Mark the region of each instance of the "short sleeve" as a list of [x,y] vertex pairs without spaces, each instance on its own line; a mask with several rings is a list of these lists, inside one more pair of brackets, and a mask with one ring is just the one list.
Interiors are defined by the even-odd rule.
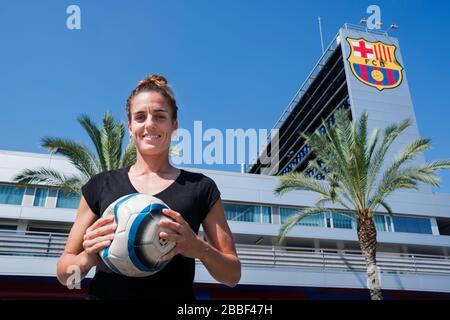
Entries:
[[213,206],[220,197],[221,194],[215,182],[211,178],[204,176],[201,182],[200,186],[199,195],[200,217],[200,221],[203,221]]
[[100,184],[101,180],[100,178],[99,180],[99,175],[94,175],[96,176],[91,177],[88,182],[84,185],[81,187],[82,194],[88,205],[93,212],[94,213],[98,216],[100,216],[100,198],[99,196],[101,188]]

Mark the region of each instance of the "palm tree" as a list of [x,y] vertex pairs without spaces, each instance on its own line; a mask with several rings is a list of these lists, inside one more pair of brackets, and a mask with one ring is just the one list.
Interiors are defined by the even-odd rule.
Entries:
[[126,130],[125,124],[121,122],[117,122],[110,113],[106,112],[103,117],[103,127],[98,127],[87,115],[83,114],[77,119],[78,121],[88,134],[95,147],[96,154],[92,153],[89,148],[82,144],[69,139],[46,137],[41,140],[41,145],[53,153],[65,156],[78,169],[79,173],[71,175],[66,175],[53,169],[43,167],[34,169],[25,169],[14,177],[14,181],[18,183],[18,186],[24,186],[28,184],[46,184],[61,189],[67,193],[71,192],[81,196],[81,188],[92,176],[101,172],[125,167],[133,164],[136,160],[136,150],[133,142],[130,140],[123,151],[122,145]]
[[304,135],[306,142],[316,155],[315,159],[309,162],[305,172],[310,171],[320,173],[325,177],[324,181],[320,181],[305,173],[294,172],[281,177],[275,193],[280,195],[293,190],[302,190],[311,191],[319,194],[319,198],[313,207],[303,209],[290,217],[283,224],[279,232],[278,243],[282,243],[290,229],[301,220],[306,217],[326,212],[339,212],[335,209],[325,208],[327,204],[334,204],[334,207],[340,207],[348,211],[338,213],[346,215],[353,219],[355,214],[359,244],[366,263],[371,300],[382,300],[382,295],[377,271],[376,260],[377,234],[374,222],[374,214],[380,206],[392,215],[392,210],[386,199],[398,189],[418,189],[420,182],[439,187],[439,177],[434,173],[440,169],[450,168],[450,160],[437,161],[417,166],[408,163],[420,153],[430,148],[430,139],[418,139],[407,145],[385,168],[386,155],[392,144],[401,133],[411,125],[411,121],[407,119],[397,124],[393,124],[384,129],[383,136],[380,138],[380,130],[376,129],[367,138],[367,114],[363,113],[359,121],[350,121],[347,111],[341,110],[336,113],[335,125],[331,127],[323,123],[324,133],[317,132],[311,135]]

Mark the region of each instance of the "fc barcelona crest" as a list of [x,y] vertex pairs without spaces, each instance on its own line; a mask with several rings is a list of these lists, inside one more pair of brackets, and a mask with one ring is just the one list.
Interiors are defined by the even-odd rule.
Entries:
[[352,72],[359,80],[367,85],[374,87],[381,91],[384,89],[391,89],[397,87],[401,84],[403,76],[402,72],[403,68],[397,60],[395,54],[397,48],[393,45],[388,45],[381,42],[370,42],[360,38],[361,39],[346,38],[351,48],[351,52],[347,60],[350,64]]

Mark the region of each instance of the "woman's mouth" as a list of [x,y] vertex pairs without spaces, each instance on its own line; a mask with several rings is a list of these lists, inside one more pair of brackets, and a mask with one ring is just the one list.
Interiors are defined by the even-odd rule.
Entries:
[[149,134],[143,134],[142,137],[143,140],[146,141],[156,141],[160,139],[161,137],[161,135]]

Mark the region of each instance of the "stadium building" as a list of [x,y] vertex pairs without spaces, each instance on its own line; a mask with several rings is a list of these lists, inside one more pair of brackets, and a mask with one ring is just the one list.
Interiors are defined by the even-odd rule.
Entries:
[[[300,134],[322,130],[323,119],[332,126],[336,109],[345,108],[354,120],[367,110],[369,117],[369,129],[382,128],[410,117],[414,124],[400,137],[391,157],[407,143],[419,137],[418,130],[398,40],[384,32],[367,30],[357,26],[344,25],[316,64],[275,125],[279,132],[277,166],[265,166],[265,159],[257,158],[245,173],[215,171],[186,168],[192,171],[201,172],[215,180],[222,194],[227,218],[235,239],[242,264],[242,276],[239,286],[231,289],[214,281],[200,262],[196,263],[196,286],[198,299],[369,299],[365,262],[360,253],[354,221],[345,215],[327,212],[303,220],[291,230],[284,247],[274,246],[282,222],[300,208],[312,206],[317,198],[310,192],[294,191],[280,197],[273,195],[279,176],[292,171],[304,171],[313,154]],[[9,151],[0,151],[0,298],[84,298],[94,270],[89,273],[80,290],[70,290],[61,286],[56,279],[56,262],[64,247],[67,236],[75,217],[80,198],[75,195],[65,194],[51,186],[29,185],[24,188],[16,188],[11,178],[24,169],[44,166],[69,174],[77,172],[68,160],[59,156]],[[394,212],[393,217],[380,210],[374,218],[378,233],[377,264],[380,268],[381,285],[385,299],[450,298],[450,194],[434,193],[426,186],[417,191],[399,191],[388,200]],[[316,172],[307,172],[318,179],[324,178]],[[423,157],[416,160],[419,164],[425,162]],[[267,149],[275,142],[269,141]]]

